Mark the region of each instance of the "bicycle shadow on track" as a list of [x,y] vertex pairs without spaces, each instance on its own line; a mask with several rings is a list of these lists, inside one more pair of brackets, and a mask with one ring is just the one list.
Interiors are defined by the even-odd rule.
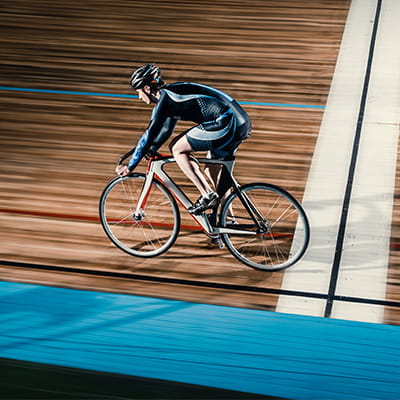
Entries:
[[[193,247],[194,247],[192,243],[188,244],[179,243],[179,239],[180,239],[197,235],[203,235],[202,240],[198,240],[194,239],[196,246],[202,249],[215,250],[215,255],[219,255],[221,250],[217,244],[212,243],[210,238],[198,232],[186,232],[184,233],[180,233],[175,243],[163,254],[156,258],[171,259],[184,259],[188,258],[188,253],[190,254],[189,258],[207,258],[214,255],[214,253],[193,253]],[[139,250],[144,247],[148,246],[148,242],[145,240],[131,248],[135,250]],[[160,237],[158,240],[162,242],[164,240],[168,240],[169,236],[164,237]],[[177,248],[186,250],[184,254],[176,250]]]
[[[159,260],[158,266],[166,262],[165,276],[172,272],[181,271],[184,275],[189,274],[191,279],[200,279],[210,281],[219,280],[224,277],[223,282],[228,282],[233,284],[254,285],[265,283],[274,277],[282,276],[271,271],[264,271],[251,268],[243,264],[234,257],[226,248],[220,249],[218,245],[211,242],[211,239],[199,232],[187,232],[182,235],[184,239],[195,236],[194,243],[179,242],[179,237],[175,244],[165,253],[156,258]],[[190,268],[182,267],[181,261],[187,262]],[[196,246],[196,251],[193,250]]]

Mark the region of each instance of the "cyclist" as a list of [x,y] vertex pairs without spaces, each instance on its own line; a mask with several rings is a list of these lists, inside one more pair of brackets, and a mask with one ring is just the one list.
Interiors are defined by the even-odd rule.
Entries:
[[[178,121],[191,121],[197,124],[174,139],[170,145],[172,153],[179,167],[200,191],[201,196],[193,206],[187,210],[191,213],[197,215],[217,205],[220,199],[200,170],[199,166],[191,156],[193,151],[208,151],[208,157],[223,160],[232,159],[240,143],[250,135],[251,123],[247,114],[239,104],[230,96],[214,88],[196,83],[179,83],[167,84],[162,80],[160,68],[155,64],[147,64],[135,70],[131,76],[130,81],[131,87],[137,91],[139,98],[147,104],[155,104],[149,125],[139,140],[127,165],[116,166],[116,173],[122,176],[128,175],[137,165],[145,155],[152,155],[169,139]],[[209,176],[216,188],[218,179],[218,172],[215,168],[210,170]]]

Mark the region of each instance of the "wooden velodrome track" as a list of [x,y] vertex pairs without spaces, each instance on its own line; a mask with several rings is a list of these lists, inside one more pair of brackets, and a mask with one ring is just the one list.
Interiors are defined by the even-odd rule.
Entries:
[[[66,3],[38,0],[3,0],[0,8],[2,67],[1,86],[45,90],[42,92],[3,90],[0,97],[2,190],[0,215],[2,231],[0,279],[6,280],[145,295],[208,303],[274,310],[282,278],[282,272],[271,273],[252,270],[239,263],[226,251],[212,246],[204,235],[198,232],[182,231],[174,247],[165,255],[152,259],[131,258],[110,244],[98,222],[98,199],[105,184],[112,178],[116,160],[134,144],[146,126],[152,109],[135,99],[94,95],[102,93],[132,95],[128,82],[132,68],[154,61],[160,65],[166,81],[193,81],[211,85],[230,93],[240,102],[253,102],[245,106],[253,122],[253,135],[240,148],[235,172],[239,182],[266,181],[280,185],[302,198],[344,27],[349,5],[349,0],[303,0],[197,1],[70,1]],[[396,246],[398,217],[395,218],[387,300],[396,300],[398,253]],[[386,323],[399,323],[397,307],[386,313]],[[267,102],[289,105],[284,107],[260,105]],[[73,91],[80,94],[65,94],[45,91]],[[177,181],[189,185],[176,171]],[[176,133],[181,132],[187,125],[179,124]],[[292,105],[311,106],[301,108]]]

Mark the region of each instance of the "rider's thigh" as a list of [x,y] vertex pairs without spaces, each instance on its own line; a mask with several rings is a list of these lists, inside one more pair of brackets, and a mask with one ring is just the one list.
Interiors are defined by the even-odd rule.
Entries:
[[170,151],[172,152],[173,150],[173,148],[178,141],[184,136],[185,136],[186,132],[182,132],[184,133],[181,133],[175,137],[170,141],[169,146],[168,146]]
[[193,152],[194,150],[190,144],[187,139],[187,137],[185,134],[181,134],[172,141],[170,145],[170,149],[173,154],[188,153]]

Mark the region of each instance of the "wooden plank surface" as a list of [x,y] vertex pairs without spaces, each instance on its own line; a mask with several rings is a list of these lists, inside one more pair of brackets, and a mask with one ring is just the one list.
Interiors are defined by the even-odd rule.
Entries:
[[[195,81],[212,85],[233,95],[238,101],[287,103],[288,107],[244,105],[253,121],[253,135],[239,149],[235,175],[243,183],[260,180],[282,185],[301,199],[323,112],[321,108],[296,108],[289,105],[297,104],[323,106],[326,100],[350,1],[270,0],[198,2],[174,1],[163,2],[125,1],[71,1],[66,4],[43,1],[5,1],[0,8],[2,69],[0,86],[100,93],[134,94],[129,88],[128,81],[132,68],[150,61],[159,62],[167,81]],[[52,265],[224,283],[276,289],[280,287],[282,273],[266,273],[249,269],[233,259],[227,251],[212,247],[205,236],[198,233],[182,232],[175,246],[164,256],[146,260],[131,258],[110,245],[96,220],[98,199],[104,186],[112,176],[115,163],[119,156],[134,144],[147,125],[151,109],[137,100],[96,96],[4,91],[0,95],[1,151],[0,171],[2,180],[1,209],[2,240],[0,245],[1,259],[7,261]],[[42,271],[3,266],[0,273],[3,279],[136,293],[250,307],[274,309],[277,296],[257,293],[241,293],[195,288],[177,288],[173,286]],[[176,170],[177,181],[187,184]],[[185,129],[188,124],[180,124],[177,133]]]

